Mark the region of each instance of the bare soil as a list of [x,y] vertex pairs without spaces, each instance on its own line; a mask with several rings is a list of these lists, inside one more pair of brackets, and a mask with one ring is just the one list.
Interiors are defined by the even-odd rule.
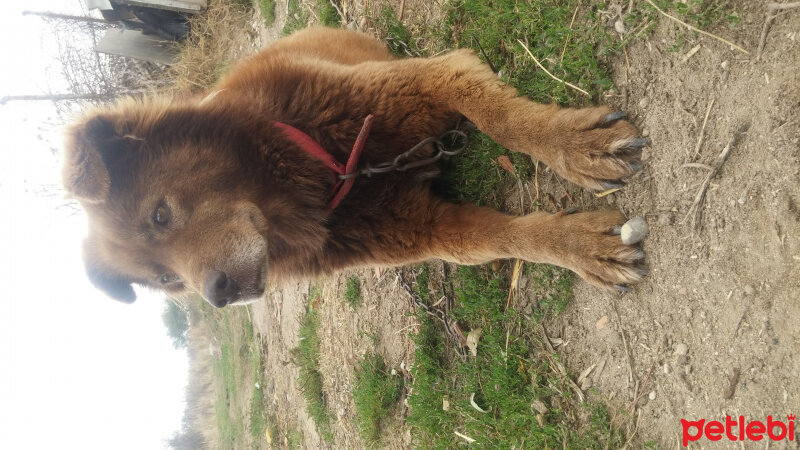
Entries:
[[[620,415],[636,448],[651,440],[664,448],[680,448],[680,419],[724,419],[727,414],[762,420],[800,411],[800,360],[794,355],[800,343],[800,210],[800,9],[780,16],[772,24],[761,62],[754,59],[765,15],[761,4],[742,1],[734,6],[743,19],[736,30],[723,26],[711,29],[751,51],[747,56],[707,37],[692,35],[662,16],[650,36],[633,42],[613,61],[616,89],[603,102],[628,112],[631,119],[653,142],[645,152],[645,167],[623,190],[599,199],[585,192],[572,199],[574,187],[541,170],[539,190],[549,199],[568,198],[588,209],[619,208],[630,217],[645,216],[651,231],[644,243],[650,275],[630,293],[607,293],[578,280],[572,302],[561,318],[547,325],[548,332],[566,341],[559,349],[573,374],[597,364],[590,393],[626,411],[639,398],[634,414]],[[365,302],[354,310],[343,300],[346,273],[317,282],[323,293],[319,306],[322,342],[321,367],[327,404],[335,416],[333,425],[336,447],[361,448],[351,391],[357,359],[374,348],[386,357],[387,365],[404,374],[413,361],[413,346],[408,336],[418,330],[411,303],[390,270],[379,277],[372,271],[360,271]],[[307,414],[289,350],[297,346],[298,319],[306,308],[309,283],[274,289],[269,301],[250,305],[255,328],[265,342],[267,410],[275,412],[279,422],[301,430],[305,448],[327,448]],[[709,187],[699,228],[694,230],[688,213],[707,170],[683,165],[689,162],[710,165],[741,126],[750,125]],[[401,422],[406,408],[402,401],[385,427],[384,445],[393,448],[408,448],[411,438]],[[442,16],[436,2],[406,2],[406,14],[414,24]],[[378,2],[344,2],[343,8],[351,27],[369,30],[369,24],[357,15],[376,7]],[[275,25],[254,40],[254,48],[275,40],[285,20],[286,3],[277,2]],[[708,105],[714,100],[697,157],[693,157]],[[703,448],[740,448],[724,440],[713,445],[704,439]],[[701,49],[684,62],[685,55],[697,44]],[[733,386],[730,381],[735,371],[740,374]],[[524,293],[519,302],[534,301]]]
[[[800,47],[796,34],[800,27],[800,10],[780,17],[772,25],[761,62],[754,60],[764,16],[762,5],[745,1],[736,6],[743,19],[736,32],[724,26],[713,30],[753,52],[746,56],[710,39],[693,37],[662,18],[651,37],[629,46],[615,64],[615,82],[621,94],[607,98],[608,103],[626,111],[652,141],[643,171],[607,202],[630,216],[645,216],[651,231],[644,243],[650,275],[629,294],[612,294],[596,290],[583,282],[576,283],[572,305],[559,323],[569,344],[562,351],[575,372],[605,360],[605,370],[594,379],[598,395],[630,406],[639,385],[641,418],[637,414],[639,438],[670,448],[680,447],[681,419],[724,420],[727,414],[765,421],[768,414],[786,419],[786,415],[800,410],[800,360],[795,355],[800,339],[800,301],[800,214],[797,207],[800,200]],[[749,127],[708,189],[699,230],[694,230],[687,215],[707,170],[681,166],[689,161],[711,165],[738,129],[749,123]],[[693,157],[709,102],[713,101],[699,154]],[[704,439],[703,448],[731,448],[735,443],[723,440],[715,445]],[[681,34],[688,39],[678,52],[668,51]],[[684,56],[697,44],[701,49],[685,63]],[[605,316],[610,320],[603,328],[598,321]],[[731,386],[735,370],[741,374]],[[678,355],[684,344],[689,353]],[[627,361],[626,344],[632,361]]]

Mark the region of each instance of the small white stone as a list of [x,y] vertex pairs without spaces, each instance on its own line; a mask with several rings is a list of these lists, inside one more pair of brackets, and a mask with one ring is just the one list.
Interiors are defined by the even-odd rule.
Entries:
[[683,343],[679,343],[675,345],[675,354],[680,356],[687,355],[688,353],[688,345]]
[[651,391],[648,396],[649,400],[655,400],[656,396],[656,392],[655,391]]
[[627,245],[635,244],[641,241],[645,237],[647,236],[649,229],[646,221],[640,217],[636,217],[625,223],[621,228],[621,238],[623,243]]

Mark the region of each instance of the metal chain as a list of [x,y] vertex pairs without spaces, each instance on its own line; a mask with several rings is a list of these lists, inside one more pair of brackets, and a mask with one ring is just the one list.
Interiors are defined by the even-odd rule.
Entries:
[[[338,176],[339,180],[345,180],[363,176],[371,177],[373,175],[386,173],[396,171],[402,172],[437,162],[445,156],[454,156],[459,154],[467,147],[469,139],[467,133],[457,129],[453,129],[446,132],[439,137],[430,137],[425,139],[414,146],[407,151],[399,155],[391,162],[380,163],[373,166],[369,164],[363,169],[352,173]],[[416,161],[411,161],[411,158],[420,150],[424,148],[429,144],[433,144],[437,152],[431,157]],[[443,141],[448,138],[454,138],[461,141],[461,145],[449,150]]]

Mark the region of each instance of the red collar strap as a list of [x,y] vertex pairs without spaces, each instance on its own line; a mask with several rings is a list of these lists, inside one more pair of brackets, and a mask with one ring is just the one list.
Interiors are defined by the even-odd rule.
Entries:
[[337,207],[351,189],[355,181],[354,177],[344,179],[340,178],[345,175],[350,175],[356,172],[357,165],[370,130],[374,116],[370,114],[366,117],[349,157],[345,167],[308,135],[292,126],[274,120],[272,124],[282,130],[285,136],[309,154],[320,160],[333,174],[336,180],[332,190],[332,198],[328,209],[329,213]]

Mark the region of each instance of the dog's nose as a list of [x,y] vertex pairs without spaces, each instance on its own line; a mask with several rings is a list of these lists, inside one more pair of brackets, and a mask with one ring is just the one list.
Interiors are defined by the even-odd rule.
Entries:
[[232,301],[234,296],[239,293],[239,288],[236,282],[228,277],[224,272],[217,270],[211,270],[204,283],[204,295],[206,299],[211,305],[219,308],[223,307]]

